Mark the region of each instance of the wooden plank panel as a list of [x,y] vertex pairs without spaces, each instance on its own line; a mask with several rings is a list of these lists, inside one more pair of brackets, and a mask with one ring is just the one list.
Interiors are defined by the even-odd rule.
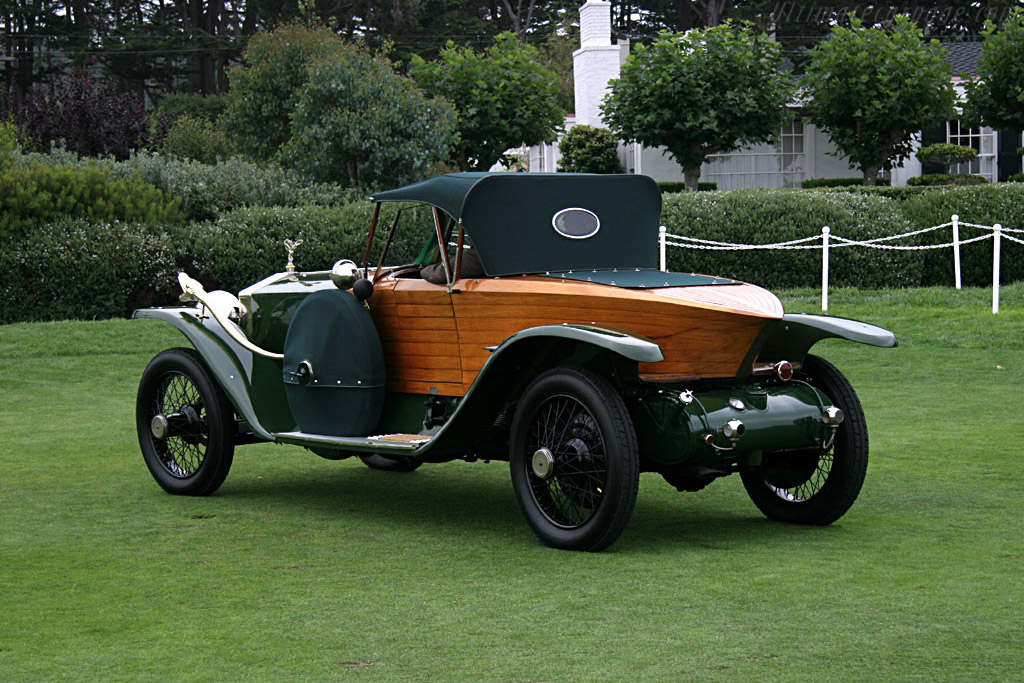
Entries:
[[404,366],[399,368],[388,368],[389,377],[395,382],[412,381],[419,381],[437,383],[462,383],[462,372],[458,369],[447,369],[417,368]]

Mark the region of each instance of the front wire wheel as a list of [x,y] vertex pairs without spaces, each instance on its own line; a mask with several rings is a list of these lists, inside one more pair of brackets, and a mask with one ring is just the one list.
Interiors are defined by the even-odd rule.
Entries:
[[824,393],[844,415],[830,448],[766,453],[761,466],[741,473],[743,484],[752,501],[769,519],[808,525],[828,525],[843,516],[855,501],[862,487],[868,463],[868,431],[863,409],[851,384],[833,364],[818,356],[808,355],[802,366],[800,377]]
[[513,421],[510,465],[514,489],[520,506],[529,525],[544,544],[561,549],[596,551],[606,548],[620,535],[633,511],[639,482],[638,452],[634,429],[622,399],[605,377],[587,370],[575,368],[559,368],[543,374],[529,386],[521,399]]
[[232,464],[234,448],[234,412],[223,391],[212,377],[197,353],[193,349],[173,348],[158,354],[147,367],[140,382],[136,407],[138,437],[144,459],[151,474],[160,486],[172,494],[204,496],[212,494],[224,481]]

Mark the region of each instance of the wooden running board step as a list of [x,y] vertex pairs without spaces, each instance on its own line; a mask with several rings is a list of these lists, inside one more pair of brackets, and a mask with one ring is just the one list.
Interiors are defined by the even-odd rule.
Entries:
[[369,452],[394,451],[402,452],[415,451],[427,444],[433,438],[429,435],[409,434],[387,434],[364,437],[353,437],[313,434],[298,431],[285,432],[272,434],[278,442],[307,446],[323,446]]

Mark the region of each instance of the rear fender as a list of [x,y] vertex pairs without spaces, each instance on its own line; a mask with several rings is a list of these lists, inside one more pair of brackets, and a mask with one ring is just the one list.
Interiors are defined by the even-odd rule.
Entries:
[[785,314],[782,319],[769,325],[765,331],[765,337],[758,355],[759,361],[775,361],[779,360],[802,361],[812,346],[822,339],[838,338],[873,346],[889,348],[897,346],[897,339],[893,333],[883,328],[871,324],[849,319],[829,316],[806,314]]
[[[230,337],[220,324],[208,316],[199,316],[200,309],[192,307],[168,307],[135,310],[133,318],[144,319],[148,318],[161,320],[170,324],[184,334],[200,355],[228,397],[235,409],[256,436],[272,442],[274,438],[258,418],[253,399],[254,355]],[[281,363],[268,359],[254,359],[266,363]]]

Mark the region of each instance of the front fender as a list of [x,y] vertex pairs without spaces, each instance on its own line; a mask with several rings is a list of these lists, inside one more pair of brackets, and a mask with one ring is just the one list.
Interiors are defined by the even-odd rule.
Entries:
[[199,317],[199,309],[192,307],[168,307],[160,308],[137,309],[133,314],[133,318],[143,319],[150,318],[164,321],[181,331],[198,352],[239,414],[256,436],[271,441],[275,439],[258,419],[252,398],[252,385],[254,362],[253,354],[230,337],[218,323],[207,316]]
[[891,331],[865,322],[830,316],[807,314],[785,314],[782,319],[772,324],[765,332],[766,336],[758,358],[763,361],[786,360],[797,361],[802,360],[812,346],[822,339],[831,338],[839,338],[873,346],[889,348],[897,346],[897,339]]

